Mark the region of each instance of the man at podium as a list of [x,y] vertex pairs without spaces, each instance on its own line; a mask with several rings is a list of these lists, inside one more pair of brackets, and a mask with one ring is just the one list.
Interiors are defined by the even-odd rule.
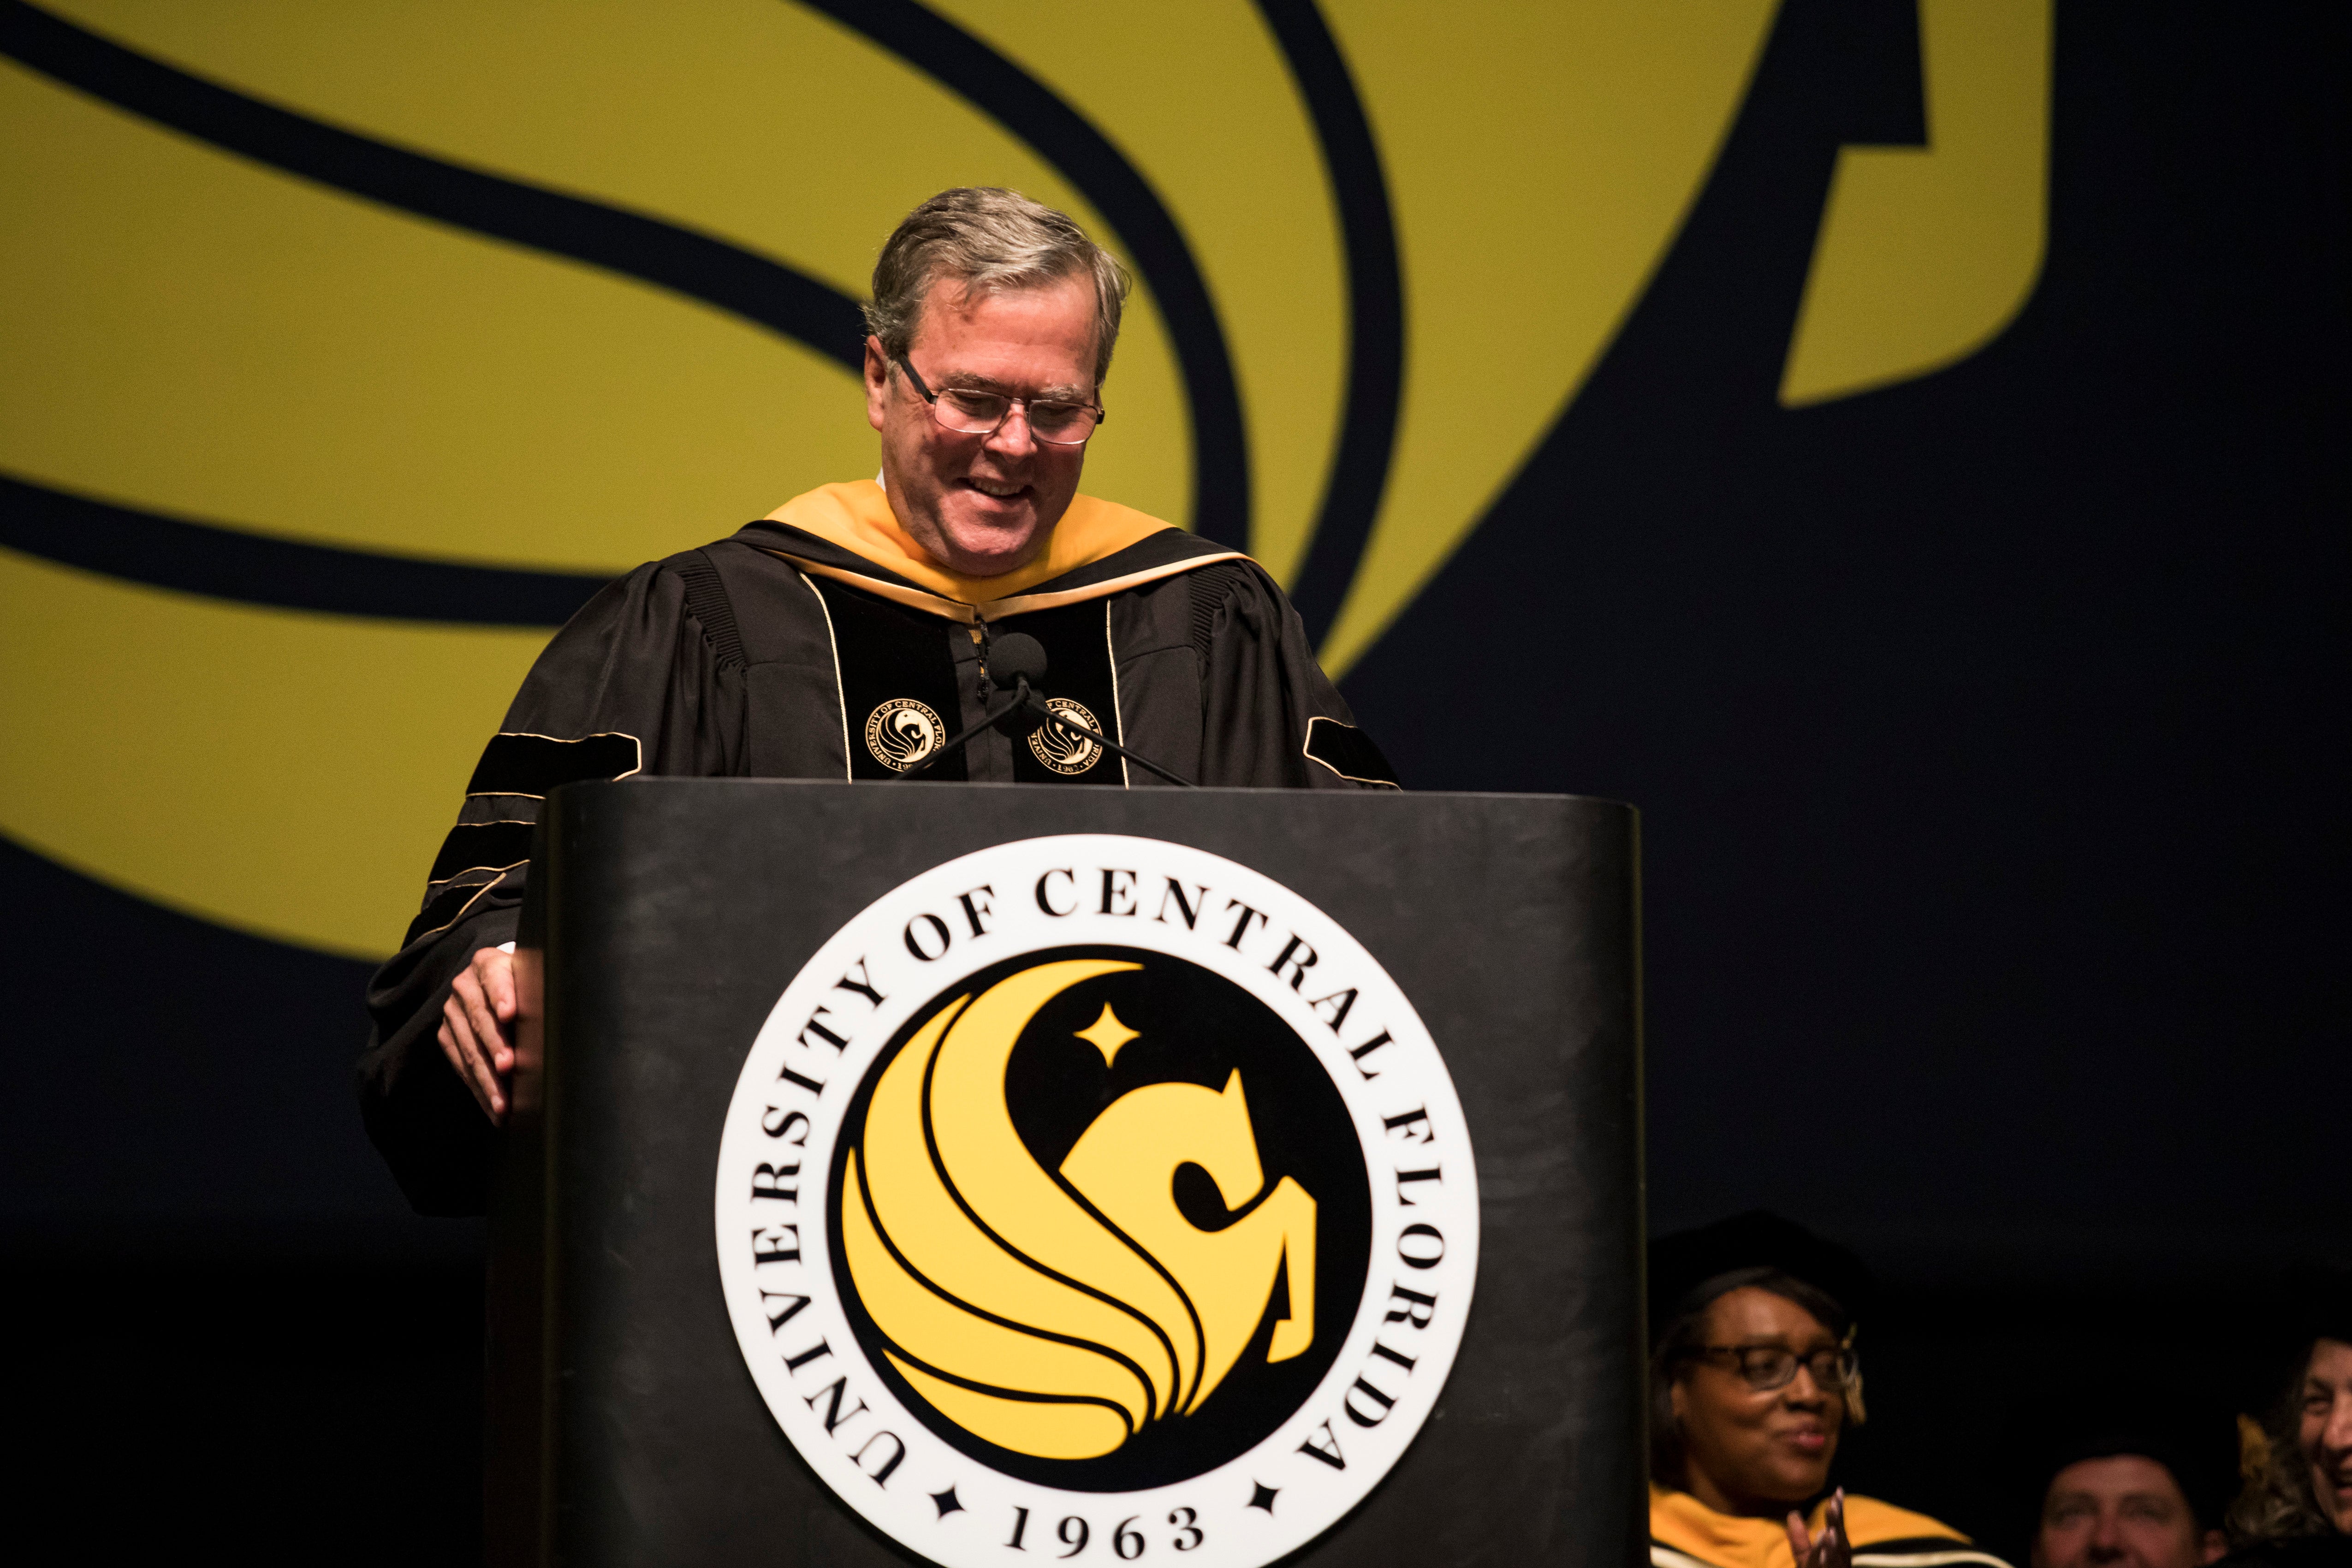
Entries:
[[[1158,783],[1130,754],[1201,784],[1393,789],[1395,777],[1315,661],[1297,616],[1266,574],[1244,555],[1078,489],[1087,446],[1108,416],[1102,395],[1129,282],[1119,266],[1066,216],[1004,189],[956,189],[924,202],[893,232],[875,269],[864,365],[866,419],[880,435],[880,474],[806,492],[722,541],[642,566],[602,590],[550,643],[480,758],[401,952],[373,977],[368,998],[373,1030],[357,1075],[366,1126],[415,1206],[425,1213],[475,1213],[482,1208],[493,1125],[504,1117],[515,999],[510,954],[534,826],[544,797],[561,784],[639,775],[730,776],[1142,785]],[[1055,722],[985,724],[1005,699],[1015,658],[1009,637],[1020,634],[1019,663]]]

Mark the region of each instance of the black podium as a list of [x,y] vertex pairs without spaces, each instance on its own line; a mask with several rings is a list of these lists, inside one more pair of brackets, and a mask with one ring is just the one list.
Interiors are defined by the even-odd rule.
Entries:
[[986,1563],[1634,1564],[1645,1560],[1637,819],[1626,805],[1572,797],[652,779],[568,787],[550,800],[525,919],[521,1063],[492,1214],[488,1536],[494,1563]]

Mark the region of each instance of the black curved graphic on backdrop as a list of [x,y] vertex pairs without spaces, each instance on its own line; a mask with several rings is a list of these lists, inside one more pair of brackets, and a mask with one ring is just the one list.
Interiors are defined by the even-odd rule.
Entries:
[[112,577],[244,603],[343,615],[467,624],[534,626],[561,626],[607,581],[602,576],[472,566],[295,542],[178,520],[71,494],[0,474],[0,546]]
[[723,310],[805,345],[856,373],[862,366],[864,327],[856,301],[787,266],[704,234],[647,216],[406,151],[253,99],[122,47],[19,0],[0,3],[0,50],[46,75],[117,106],[250,159],[414,214],[638,279]]
[[[781,263],[682,226],[404,151],[256,100],[152,59],[19,0],[0,0],[0,53],[100,100],[255,161],[440,222],[631,276],[730,312],[860,371],[865,328],[856,301]],[[415,619],[520,625],[560,625],[603,581],[577,574],[475,567],[298,543],[163,518],[11,481],[0,494],[0,542],[72,565],[163,586],[249,603]]]
[[[1348,676],[1349,690],[1403,773],[1432,788],[1556,790],[1564,779],[1622,776],[1591,737],[1624,734],[1622,692],[1643,692],[1656,712],[1698,712],[1724,666],[1696,663],[1690,647],[1738,647],[1744,658],[1786,635],[1791,517],[1816,539],[1837,517],[1818,475],[1833,468],[1851,473],[1880,459],[1878,447],[1846,426],[1825,437],[1836,413],[1781,408],[1777,394],[1842,146],[1926,145],[1927,132],[1916,9],[1862,0],[1788,0],[1780,8],[1719,155],[1645,290],[1575,399],[1560,413],[1457,550]],[[1514,671],[1515,689],[1551,718],[1542,735],[1501,753],[1469,755],[1414,715],[1442,711],[1499,668]],[[1679,779],[1709,776],[1711,759],[1683,757]],[[1874,497],[1908,495],[1900,476],[1887,474]],[[1662,626],[1690,642],[1661,646]]]
[[1309,548],[1289,594],[1315,643],[1329,631],[1364,551],[1389,476],[1403,384],[1404,321],[1397,238],[1382,164],[1366,111],[1333,36],[1313,0],[1258,0],[1258,7],[1277,39],[1315,128],[1337,201],[1348,267],[1350,319],[1347,393],[1339,437]]
[[1213,301],[1181,230],[1150,184],[1103,134],[1049,89],[978,38],[913,0],[802,0],[803,4],[880,45],[953,89],[1041,153],[1069,178],[1118,232],[1150,287],[1168,324],[1186,388],[1193,434],[1194,527],[1202,535],[1237,549],[1246,548],[1251,509],[1247,442],[1232,362]]
[[[1378,693],[1401,720],[1385,730],[1427,743],[1391,750],[1401,771],[1429,787],[1555,789],[1559,774],[1536,770],[1535,761],[1603,726],[1598,712],[1557,721],[1542,745],[1514,750],[1507,763],[1447,753],[1433,732],[1401,719],[1427,702],[1433,713],[1496,668],[1522,670],[1554,714],[1582,713],[1578,704],[1613,690],[1654,687],[1654,669],[1601,679],[1625,647],[1645,647],[1666,520],[1693,494],[1706,498],[1678,521],[1706,537],[1728,503],[1717,487],[1736,458],[1787,442],[1790,422],[1819,421],[1819,412],[1782,410],[1777,394],[1841,147],[1927,145],[1928,137],[1917,8],[1861,0],[1785,0],[1713,168],[1642,296],[1576,397],[1561,411],[1468,534],[1348,678],[1349,691]],[[1692,544],[1669,576],[1685,587],[1723,543]],[[1748,582],[1770,581],[1771,566],[1750,563]],[[1820,459],[1852,466],[1859,447]]]

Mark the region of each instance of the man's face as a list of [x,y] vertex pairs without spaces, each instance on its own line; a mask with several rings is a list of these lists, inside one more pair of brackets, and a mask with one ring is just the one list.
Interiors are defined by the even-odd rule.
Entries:
[[2143,1456],[2121,1455],[2079,1461],[2062,1469],[2050,1482],[2032,1556],[2032,1568],[2195,1568],[2221,1557],[2227,1547],[2220,1531],[2201,1531],[2169,1468]]
[[[867,338],[865,368],[869,422],[880,434],[886,490],[899,523],[942,565],[967,575],[993,576],[1016,569],[1040,554],[1076,491],[1086,448],[1041,443],[1032,434],[1024,410],[1015,411],[991,435],[958,434],[939,425],[928,402],[887,363],[877,339]],[[1074,277],[1043,288],[971,296],[961,283],[942,279],[929,293],[907,356],[929,389],[965,388],[1019,397],[1087,403],[1094,402],[1095,301],[1089,280]]]
[[2352,1534],[2352,1343],[2322,1338],[2315,1346],[2306,1368],[2301,1400],[2298,1443],[2307,1463],[2315,1499],[2340,1533]]

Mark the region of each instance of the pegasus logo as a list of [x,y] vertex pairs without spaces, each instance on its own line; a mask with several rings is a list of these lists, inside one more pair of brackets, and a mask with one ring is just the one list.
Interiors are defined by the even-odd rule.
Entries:
[[[1037,1458],[1086,1459],[1110,1454],[1149,1426],[1196,1413],[1241,1360],[1284,1286],[1286,1306],[1273,1326],[1265,1361],[1290,1360],[1314,1343],[1317,1201],[1287,1175],[1268,1188],[1239,1069],[1217,1090],[1194,1083],[1156,1083],[1129,1090],[1101,1111],[1053,1172],[1039,1163],[1016,1128],[1006,1080],[1015,1045],[1042,1008],[1076,984],[1142,966],[1108,959],[1043,962],[939,1008],[882,1073],[843,1175],[840,1231],[847,1270],[892,1366],[942,1415],[984,1441]],[[1228,1215],[1212,1227],[1194,1223],[1176,1194],[1185,1166],[1203,1170]],[[1110,1065],[1137,1035],[1107,1005],[1082,1037]]]

